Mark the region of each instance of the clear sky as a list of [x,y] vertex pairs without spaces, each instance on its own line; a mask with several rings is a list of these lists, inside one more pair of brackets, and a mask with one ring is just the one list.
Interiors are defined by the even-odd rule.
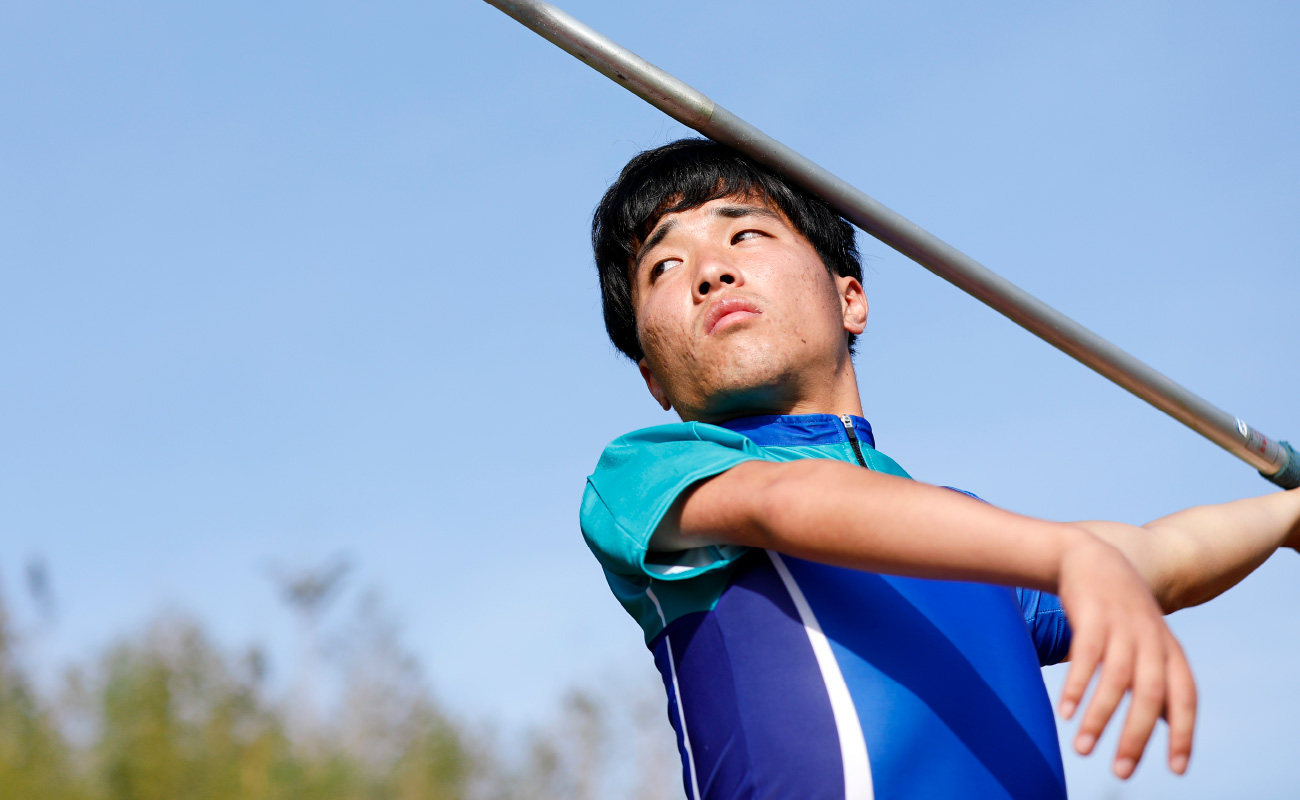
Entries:
[[[44,665],[82,657],[169,607],[198,615],[229,647],[267,641],[286,670],[294,629],[267,576],[268,565],[306,566],[345,552],[357,562],[352,591],[375,586],[398,615],[438,694],[461,713],[516,727],[545,717],[564,687],[588,681],[657,681],[636,627],[613,602],[577,531],[577,501],[603,444],[630,429],[669,420],[604,339],[587,237],[590,209],[634,152],[690,133],[487,5],[466,0],[431,3],[0,3],[0,581],[29,629],[37,616],[20,591],[23,562],[38,555],[49,562],[59,614],[37,641]],[[1300,193],[1299,6],[1283,2],[909,3],[574,2],[561,6],[1205,397],[1276,437],[1300,437],[1296,348]],[[1177,508],[1270,490],[1244,465],[865,235],[861,240],[873,313],[857,359],[865,406],[881,447],[920,479],[960,486],[1014,510],[1055,518],[1146,520]],[[1300,724],[1300,560],[1286,552],[1219,602],[1172,618],[1199,678],[1203,706],[1190,775],[1172,780],[1157,755],[1125,786],[1109,776],[1107,757],[1066,760],[1075,797],[1270,797],[1294,791]],[[1045,673],[1054,696],[1063,673]]]

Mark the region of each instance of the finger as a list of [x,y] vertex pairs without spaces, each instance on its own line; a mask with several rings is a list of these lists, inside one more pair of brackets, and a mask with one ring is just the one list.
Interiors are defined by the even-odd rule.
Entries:
[[1134,653],[1131,643],[1113,643],[1107,647],[1099,681],[1086,710],[1075,743],[1075,748],[1081,754],[1086,755],[1090,753],[1116,708],[1131,684],[1134,665]]
[[1072,718],[1095,672],[1102,653],[1101,640],[1095,636],[1086,636],[1083,632],[1076,629],[1076,636],[1069,649],[1070,666],[1062,691],[1060,706],[1060,715],[1067,720]]
[[1131,776],[1142,756],[1146,745],[1165,706],[1166,688],[1165,670],[1168,663],[1164,649],[1160,646],[1162,637],[1158,636],[1144,642],[1143,651],[1138,654],[1132,682],[1130,706],[1121,735],[1113,768],[1116,775],[1123,780]]
[[1191,753],[1197,707],[1197,691],[1192,673],[1184,653],[1175,641],[1169,650],[1167,674],[1168,692],[1166,715],[1169,726],[1169,766],[1173,772],[1180,775],[1186,772]]

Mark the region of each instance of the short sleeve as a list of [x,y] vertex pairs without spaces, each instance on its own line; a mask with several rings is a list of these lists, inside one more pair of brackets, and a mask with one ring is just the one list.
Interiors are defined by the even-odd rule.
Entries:
[[1017,588],[1016,593],[1025,621],[1036,649],[1041,667],[1060,663],[1068,654],[1072,639],[1072,630],[1059,598],[1055,595],[1037,590]]
[[[1016,588],[1015,592],[1026,624],[1037,652],[1040,666],[1059,664],[1068,654],[1072,639],[1072,630],[1058,596],[1037,590]],[[955,487],[944,487],[984,502],[978,495]]]
[[593,474],[588,479],[582,502],[580,521],[585,540],[607,572],[634,579],[649,577],[661,580],[680,580],[725,567],[745,552],[745,547],[703,547],[671,553],[648,553],[649,542],[662,519],[684,489],[746,461],[765,459],[759,447],[743,435],[717,426],[691,422],[651,427],[622,436],[606,447]]

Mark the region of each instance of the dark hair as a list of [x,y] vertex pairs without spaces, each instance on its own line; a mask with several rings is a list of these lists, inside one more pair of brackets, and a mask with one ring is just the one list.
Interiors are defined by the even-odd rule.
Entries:
[[[631,267],[637,248],[664,215],[694,209],[716,199],[739,196],[765,200],[778,208],[810,243],[832,276],[851,276],[861,281],[861,269],[853,227],[819,198],[791,184],[778,175],[728,147],[708,140],[689,137],[640,153],[629,162],[605,194],[593,214],[592,243],[601,287],[603,312],[607,333],[616,348],[636,363],[644,355],[638,339],[631,290]],[[850,350],[856,338],[850,334]]]

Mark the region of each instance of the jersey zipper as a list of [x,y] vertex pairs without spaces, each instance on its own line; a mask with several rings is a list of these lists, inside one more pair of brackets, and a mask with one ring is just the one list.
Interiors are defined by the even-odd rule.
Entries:
[[844,427],[855,456],[860,466],[867,467],[853,423],[850,415],[845,414],[838,416]]

